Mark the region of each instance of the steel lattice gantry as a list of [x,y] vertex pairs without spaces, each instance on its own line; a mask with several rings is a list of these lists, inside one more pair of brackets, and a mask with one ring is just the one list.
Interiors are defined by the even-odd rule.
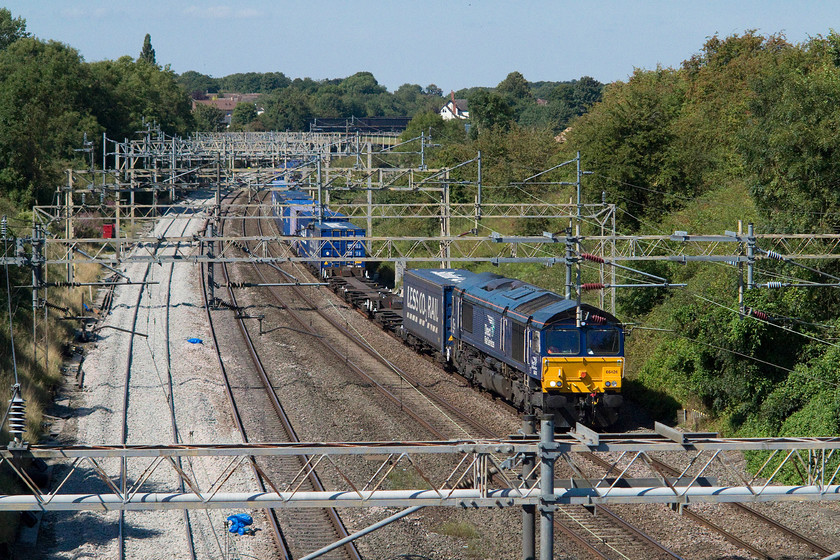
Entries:
[[[840,500],[840,438],[721,438],[709,433],[682,433],[658,424],[655,433],[631,434],[596,434],[579,425],[575,434],[538,440],[519,437],[497,440],[469,440],[457,441],[139,446],[38,446],[0,451],[0,463],[10,466],[20,477],[29,491],[18,495],[0,495],[0,510],[32,511],[198,509],[242,507],[296,508],[311,507],[380,507],[443,506],[467,508],[565,504],[664,503],[682,505],[704,502],[747,502]],[[256,458],[293,456],[305,456],[307,466],[289,480],[266,480],[269,492],[229,490],[230,475]],[[300,481],[313,469],[334,470],[347,485],[322,492],[300,491]],[[29,478],[24,465],[34,457],[53,463],[59,478],[54,490],[43,491]],[[425,483],[422,487],[404,490],[383,490],[385,480],[394,469],[410,469]],[[587,476],[577,465],[581,453],[603,454],[613,467],[601,477]],[[729,463],[729,452],[762,453],[763,465],[749,478]],[[573,480],[546,482],[536,474],[543,464],[565,462],[579,474]],[[177,456],[201,463],[216,479],[205,485],[177,466]],[[680,452],[679,477],[669,478],[660,473],[653,459],[660,452],[669,452],[669,460]],[[153,472],[170,469],[189,489],[182,493],[174,482],[170,488],[148,483]],[[523,458],[536,458],[532,472],[522,472]],[[648,468],[649,478],[630,478],[626,473]],[[537,477],[535,486],[523,481]]]

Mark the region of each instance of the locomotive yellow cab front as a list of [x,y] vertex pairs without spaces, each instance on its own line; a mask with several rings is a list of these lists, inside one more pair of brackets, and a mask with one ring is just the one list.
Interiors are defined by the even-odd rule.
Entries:
[[624,357],[577,357],[548,357],[543,359],[542,384],[542,392],[555,392],[583,394],[587,393],[620,392],[624,364]]

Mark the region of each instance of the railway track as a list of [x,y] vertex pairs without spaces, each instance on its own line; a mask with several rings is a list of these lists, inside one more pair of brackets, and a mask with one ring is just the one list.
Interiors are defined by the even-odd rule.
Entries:
[[[338,360],[346,364],[355,374],[375,388],[387,399],[400,405],[402,410],[435,437],[445,439],[467,435],[471,436],[498,437],[496,432],[449,402],[383,356],[374,348],[335,317],[325,312],[321,304],[310,297],[299,286],[267,287],[279,306],[294,319],[300,328],[314,337]],[[610,510],[605,508],[603,516],[595,516],[585,508],[574,506],[562,506],[555,516],[556,527],[592,556],[605,559],[634,558],[681,558]],[[417,390],[415,398],[397,397],[390,388],[403,381],[408,383]],[[298,269],[292,273],[275,266],[270,267],[287,282],[295,282],[303,272]],[[278,279],[269,277],[261,265],[254,263],[253,268],[263,284],[275,283]],[[246,220],[242,219],[242,234],[247,235],[246,224],[257,223],[259,228],[257,235],[262,236],[262,220]],[[277,254],[281,247],[270,247],[271,256],[287,256]],[[443,429],[439,428],[435,418],[444,416]],[[338,333],[336,342],[328,340],[336,335],[327,332]],[[251,253],[249,247],[242,247],[244,251]],[[292,292],[295,298],[290,298],[287,292]]]
[[[342,320],[330,315],[298,286],[267,288],[272,297],[297,324],[299,328],[313,336],[337,360],[342,363],[364,382],[375,388],[386,399],[397,406],[434,437],[440,439],[460,438],[477,434],[492,438],[495,434],[484,425],[463,413],[444,399],[426,387],[421,382],[386,358],[347,326],[342,324]],[[271,278],[261,265],[254,264],[253,269],[263,283],[275,282],[277,278]],[[295,275],[279,267],[269,267],[287,283]],[[270,247],[269,251],[276,257],[280,247]],[[262,235],[261,220],[251,220],[261,226],[258,235]],[[338,333],[330,337],[323,336],[324,332]]]
[[[151,262],[146,266],[142,281],[139,287],[130,329],[127,356],[124,372],[123,401],[121,420],[121,444],[127,444],[129,439],[129,411],[132,380],[137,386],[137,380],[133,378],[132,371],[134,363],[135,341],[137,337],[140,314],[144,297],[150,301],[147,306],[149,318],[152,314],[154,306],[150,292],[145,288],[153,266]],[[169,425],[172,441],[177,444],[179,438],[174,403],[173,382],[171,372],[171,363],[169,325],[171,294],[170,287],[174,263],[169,268],[164,309],[164,342],[167,379],[164,391],[169,413]],[[189,513],[183,509],[182,516],[188,557],[192,560],[196,560],[196,555]],[[118,525],[118,556],[120,560],[125,559],[127,530],[124,510],[120,511]],[[129,483],[129,474],[126,470],[126,466],[124,462],[121,467],[121,488],[124,493]],[[174,219],[168,223],[162,235],[163,237],[175,223]],[[159,242],[151,252],[154,256],[159,251]],[[184,492],[184,485],[182,480],[179,488]],[[185,232],[189,224],[184,224]]]
[[[834,552],[805,535],[741,503],[725,504],[725,506],[751,519],[756,520],[770,527],[785,537],[804,545],[822,557],[830,556]],[[688,507],[684,507],[681,512],[689,518],[707,528],[721,535],[724,539],[755,557],[764,560],[774,560],[781,556],[775,556],[769,551],[738,536],[731,531],[705,516],[693,511]],[[651,457],[651,464],[664,476],[678,477],[683,473],[662,461]],[[601,467],[609,470],[613,467],[609,462],[598,456],[590,453],[586,453],[581,455]]]
[[[164,311],[165,309],[164,325],[166,378],[170,419],[172,434],[172,442],[176,444],[182,441],[178,429],[175,408],[174,386],[172,372],[170,318],[171,320],[171,302],[173,273],[175,264],[170,262],[168,269],[167,281],[166,285]],[[195,545],[191,526],[189,510],[183,509],[183,517],[189,556],[191,560],[196,560]],[[185,482],[180,478],[179,483],[180,492],[185,492]],[[179,456],[176,461],[179,469],[183,470],[182,460]],[[187,230],[186,226],[182,234]],[[176,244],[176,248],[181,244]]]
[[[246,377],[241,369],[232,370],[223,366],[226,387],[237,425],[245,442],[255,440],[241,414],[241,410],[275,411],[260,417],[260,429],[262,433],[271,433],[271,441],[298,441],[297,435],[274,390],[242,317],[238,316],[237,325],[260,383],[254,385],[253,372]],[[293,558],[323,547],[349,535],[334,508],[324,509],[304,509],[280,516],[274,511],[267,511],[272,526],[276,542],[281,558]],[[266,488],[266,482],[273,480],[293,480],[307,470],[300,458],[273,459],[270,464],[260,460],[251,460],[257,479],[263,490],[279,490],[276,488]],[[358,560],[362,559],[352,542],[324,555],[325,559]],[[307,477],[298,480],[300,491],[323,491],[323,486],[315,473],[311,472]],[[235,294],[229,289],[230,307],[237,308]],[[222,266],[222,272],[229,285],[227,266]]]

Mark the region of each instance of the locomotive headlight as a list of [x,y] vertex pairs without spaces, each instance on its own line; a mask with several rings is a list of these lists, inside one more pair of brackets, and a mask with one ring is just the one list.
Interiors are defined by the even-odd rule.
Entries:
[[555,381],[550,381],[549,385],[551,386],[549,387],[555,387],[557,386],[557,382]]
[[605,384],[606,387],[611,387],[611,383],[610,381],[606,381]]

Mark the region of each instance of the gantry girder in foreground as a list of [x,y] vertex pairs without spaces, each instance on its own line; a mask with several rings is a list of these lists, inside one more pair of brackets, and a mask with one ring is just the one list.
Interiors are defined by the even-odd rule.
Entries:
[[[0,461],[18,474],[28,491],[18,494],[0,495],[0,510],[35,511],[197,509],[244,507],[296,508],[307,507],[376,507],[445,506],[466,508],[569,504],[664,503],[685,506],[697,503],[840,500],[840,438],[721,438],[709,433],[682,433],[659,424],[653,433],[597,434],[579,425],[577,432],[546,439],[515,437],[509,439],[411,442],[374,442],[107,446],[34,446],[0,451]],[[291,478],[266,480],[271,492],[233,490],[232,474],[257,460],[260,464],[292,456],[305,456],[306,467]],[[23,468],[33,457],[52,463],[57,474],[55,490],[40,490]],[[300,491],[300,481],[313,469],[335,472],[340,485],[322,492]],[[386,478],[396,469],[413,471],[424,484],[414,489],[384,490]],[[754,475],[746,475],[729,460],[731,452],[761,453],[760,467]],[[589,475],[578,465],[583,453],[599,454],[613,466],[607,473]],[[202,482],[176,466],[178,456],[202,466],[189,471],[212,473],[212,482]],[[655,458],[665,452],[681,475],[670,478],[662,474]],[[576,475],[571,479],[545,479],[546,472],[553,473],[557,460],[569,466]],[[178,482],[183,480],[188,491],[180,492]]]

